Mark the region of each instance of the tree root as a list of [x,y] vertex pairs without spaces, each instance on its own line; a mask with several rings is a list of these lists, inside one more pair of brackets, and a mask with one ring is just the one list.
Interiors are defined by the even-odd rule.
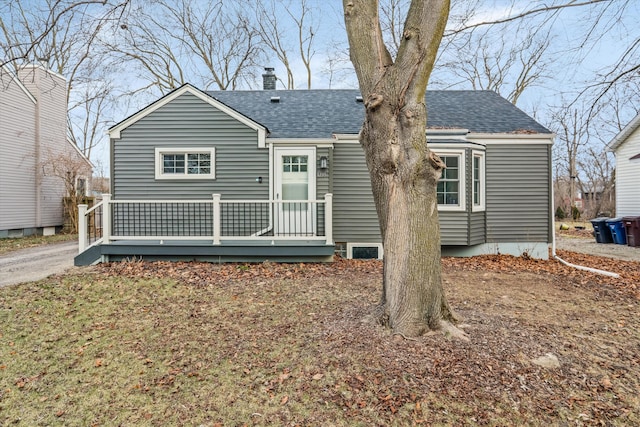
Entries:
[[465,342],[469,342],[470,340],[467,334],[460,328],[456,326],[452,323],[445,320],[440,321],[439,329],[446,337],[460,340]]

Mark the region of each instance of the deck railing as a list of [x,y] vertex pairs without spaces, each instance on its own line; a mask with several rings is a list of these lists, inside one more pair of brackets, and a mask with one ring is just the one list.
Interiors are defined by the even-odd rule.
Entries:
[[[215,245],[220,245],[225,240],[325,240],[327,244],[333,244],[332,229],[332,194],[326,194],[323,200],[223,200],[219,194],[213,194],[211,199],[203,200],[152,200],[148,201],[120,200],[112,200],[110,194],[104,194],[102,202],[88,210],[86,205],[79,205],[80,230],[79,241],[80,252],[97,243],[108,244],[113,241],[122,240],[209,240]],[[100,239],[92,238],[100,230]]]

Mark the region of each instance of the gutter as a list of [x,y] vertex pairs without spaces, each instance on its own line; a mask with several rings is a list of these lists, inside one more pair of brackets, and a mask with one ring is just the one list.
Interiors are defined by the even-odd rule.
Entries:
[[560,262],[565,265],[576,269],[590,272],[606,276],[616,278],[620,278],[619,274],[607,271],[584,266],[573,264],[568,262],[557,256],[556,251],[555,221],[554,196],[554,189],[552,181],[551,190],[551,213],[550,211],[552,222],[551,220],[552,230],[552,257]]

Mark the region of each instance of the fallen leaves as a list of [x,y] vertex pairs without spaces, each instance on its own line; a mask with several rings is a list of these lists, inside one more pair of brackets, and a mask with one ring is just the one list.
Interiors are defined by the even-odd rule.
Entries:
[[[338,278],[360,274],[371,275],[372,280],[381,280],[382,262],[375,260],[348,260],[337,257],[334,263],[289,264],[268,262],[253,264],[218,264],[198,262],[125,262],[102,264],[97,267],[101,273],[110,276],[124,275],[130,277],[168,277],[193,286],[227,286],[239,281],[254,280],[257,287],[267,279],[307,278],[314,279]],[[613,278],[567,266],[554,259],[542,260],[526,257],[522,258],[506,255],[490,255],[467,258],[442,258],[443,272],[454,271],[488,271],[510,273],[528,272],[542,274],[551,274],[566,278],[585,286],[604,285],[613,288],[618,292],[640,298],[640,262],[634,262],[564,251],[558,251],[559,256],[570,263],[618,273],[621,278]]]

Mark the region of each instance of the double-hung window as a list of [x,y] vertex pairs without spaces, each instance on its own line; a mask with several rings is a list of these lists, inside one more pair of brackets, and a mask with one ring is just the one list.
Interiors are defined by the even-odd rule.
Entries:
[[451,211],[465,210],[465,158],[463,150],[434,150],[445,164],[446,166],[437,185],[438,210],[453,210]]
[[156,148],[156,174],[155,172],[156,179],[215,179],[215,148],[210,147],[204,148]]
[[473,151],[472,159],[472,168],[473,172],[472,183],[473,186],[472,211],[481,211],[485,210],[485,152]]

